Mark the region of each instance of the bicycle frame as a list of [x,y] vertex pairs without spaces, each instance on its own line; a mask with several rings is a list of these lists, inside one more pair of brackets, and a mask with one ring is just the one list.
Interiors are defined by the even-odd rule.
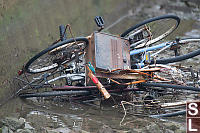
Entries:
[[157,45],[155,46],[149,47],[138,49],[137,49],[130,51],[130,56],[136,55],[141,53],[145,53],[143,56],[141,61],[139,62],[141,63],[136,63],[137,68],[141,68],[145,66],[145,62],[144,64],[145,60],[146,52],[153,51],[159,49],[160,49],[160,50],[152,54],[151,54],[149,58],[151,59],[152,58],[156,58],[157,55],[168,48],[174,45],[175,45],[179,44],[175,41],[168,41],[170,42],[165,42]]
[[[24,84],[24,86],[20,88],[17,92],[18,93],[23,90],[25,90],[30,89],[28,88],[35,89],[40,88],[47,85],[47,86],[51,84],[51,83],[64,78],[66,79],[66,78],[71,80],[73,83],[73,81],[84,80],[85,78],[85,74],[83,73],[79,73],[81,74],[74,73],[70,74],[60,73],[60,75],[52,78],[50,79],[47,78],[54,75],[55,75],[55,74],[60,72],[58,69],[57,71],[50,73],[45,73],[40,75],[36,77],[33,77],[31,81],[25,80],[21,78],[17,77],[15,78],[20,81]],[[70,71],[73,69],[65,69],[65,71]],[[36,82],[40,82],[39,84]]]
[[[76,38],[72,35],[70,26],[68,25],[72,37],[68,41],[65,34],[66,28],[60,26],[60,41],[66,42],[56,45],[59,41],[56,42],[54,46],[49,48],[46,53],[38,54],[38,57],[28,64],[30,65],[35,60],[44,54],[54,55],[61,52],[62,56],[58,56],[58,60],[51,60],[54,64],[48,67],[39,68],[31,71],[36,73],[45,72],[44,74],[34,76],[30,81],[20,78],[16,78],[22,82],[24,86],[20,87],[17,93],[23,94],[20,97],[34,97],[29,91],[31,90],[37,90],[35,97],[71,95],[75,99],[83,99],[82,95],[90,97],[92,96],[96,98],[98,94],[97,89],[102,93],[105,99],[108,99],[111,95],[108,93],[131,91],[133,96],[135,92],[137,101],[133,101],[133,97],[131,98],[133,102],[129,102],[134,108],[140,106],[141,102],[143,107],[151,107],[155,109],[160,108],[168,107],[177,105],[181,105],[184,103],[170,103],[160,106],[158,99],[161,95],[161,99],[168,100],[162,97],[164,95],[173,94],[174,98],[174,90],[178,89],[197,91],[200,89],[195,86],[200,84],[199,80],[195,81],[195,82],[188,79],[188,83],[181,77],[189,77],[190,72],[184,73],[179,68],[157,64],[158,65],[153,65],[151,58],[155,58],[162,52],[168,48],[172,48],[177,54],[177,45],[187,43],[187,41],[181,40],[170,41],[159,44],[155,46],[151,46],[149,45],[158,41],[174,30],[173,27],[164,34],[157,37],[157,39],[152,39],[153,35],[146,26],[143,28],[133,33],[126,38],[122,36],[116,36],[101,32],[103,25],[98,25],[101,29],[86,37]],[[138,63],[141,69],[132,69],[130,56],[139,55],[143,58]],[[66,57],[68,53],[75,53],[68,61]],[[125,111],[126,110],[123,104],[129,103],[121,101],[121,103]],[[38,88],[42,88],[43,93],[38,92]],[[192,83],[194,87],[184,86]],[[88,98],[86,102],[95,101]],[[153,50],[158,50],[150,55],[150,51],[155,51]],[[87,66],[90,62],[94,67]],[[114,82],[118,86],[112,86]],[[83,55],[83,59],[78,60]],[[134,84],[138,84],[136,89]],[[28,90],[26,96],[26,91],[22,92],[24,90]],[[156,19],[144,22],[154,21]],[[150,115],[153,117],[158,117],[154,115]],[[73,46],[77,45],[77,49]],[[70,47],[72,47],[74,51],[71,50]],[[51,72],[47,72],[47,70],[51,70]],[[157,88],[161,86],[161,90]],[[169,91],[173,93],[165,93]],[[133,51],[129,49],[134,48]],[[63,87],[63,80],[65,85]],[[94,85],[95,83],[96,87],[90,85]],[[177,28],[177,25],[173,26]],[[189,78],[193,80],[195,78]],[[62,82],[58,82],[59,79]],[[62,86],[56,86],[60,84]],[[107,92],[106,88],[109,88]],[[135,104],[134,102],[139,102]],[[45,88],[49,87],[49,89]]]
[[[140,49],[136,49],[131,51],[130,52],[131,57],[132,55],[136,55],[140,53],[151,51],[159,49],[165,47],[167,48],[171,46],[173,43],[170,44],[170,42],[166,42],[162,43],[158,45],[150,47]],[[159,52],[159,53],[163,51],[164,50],[160,51]]]
[[73,81],[76,81],[81,80],[85,78],[85,74],[83,73],[79,74],[64,74],[54,78],[45,82],[45,84],[48,84],[57,80],[64,78],[69,78]]

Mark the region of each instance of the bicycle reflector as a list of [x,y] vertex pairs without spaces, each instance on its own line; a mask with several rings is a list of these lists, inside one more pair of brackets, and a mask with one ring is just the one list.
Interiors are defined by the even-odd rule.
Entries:
[[151,52],[149,51],[147,52],[146,52],[144,56],[145,56],[145,63],[150,64],[151,60]]
[[23,70],[19,70],[18,73],[19,76],[23,74]]
[[96,16],[95,19],[94,19],[98,27],[102,27],[100,28],[104,27],[104,21],[102,17],[100,16]]

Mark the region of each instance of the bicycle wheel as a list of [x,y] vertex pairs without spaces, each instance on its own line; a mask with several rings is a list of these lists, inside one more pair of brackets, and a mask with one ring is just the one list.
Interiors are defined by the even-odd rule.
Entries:
[[[122,105],[121,111],[125,111],[127,115],[128,114],[141,116],[160,117],[171,117],[184,114],[186,100],[190,101],[189,100],[189,98],[186,94],[188,93],[184,93],[180,91],[175,91],[172,89],[161,88],[148,86],[143,86],[141,85],[137,90],[131,91],[127,94],[127,97],[132,100],[126,101],[121,101],[120,108]],[[186,95],[188,99],[187,100],[184,96]]]
[[147,82],[138,84],[136,89],[130,93],[132,95],[129,95],[131,100],[122,104],[125,110],[129,113],[136,115],[147,115],[153,117],[170,117],[178,115],[184,114],[185,106],[186,101],[189,101],[199,99],[200,87],[200,83],[198,77],[196,77],[197,73],[198,72],[194,71],[195,78],[192,78],[192,75],[190,71],[190,68],[182,67],[181,68],[173,66],[165,65],[161,65],[159,64],[155,66],[154,65],[148,66],[146,66],[151,68],[153,67],[160,68],[160,70],[155,72],[154,73],[154,78],[150,79],[154,81],[151,81]]
[[73,95],[86,95],[90,94],[90,92],[85,90],[79,91],[75,90],[77,91],[49,91],[45,92],[31,93],[23,93],[19,95],[19,97],[24,98],[39,97],[43,97],[58,96],[71,95],[75,96]]
[[14,86],[18,89],[17,94],[27,92],[31,93],[40,91],[41,90],[45,90],[53,88],[56,86],[76,85],[80,85],[78,86],[84,85],[85,79],[85,73],[83,72],[84,70],[78,73],[69,73],[75,70],[68,68],[68,69],[66,68],[62,69],[60,68],[55,71],[49,72],[51,71],[36,74],[32,74],[26,73],[15,78],[16,86]]
[[15,77],[15,81],[16,85],[15,87],[16,87],[18,91],[15,93],[18,94],[22,92],[27,91],[25,92],[37,90],[41,88],[51,87],[50,84],[44,84],[45,81],[43,80],[47,78],[48,74],[46,73],[38,75],[39,74],[32,74],[27,73],[23,74],[17,77]]
[[195,55],[196,56],[200,55],[200,38],[186,38],[184,39],[180,39],[177,44],[176,40],[175,42],[169,42],[172,43],[176,44],[170,47],[159,53],[152,59],[150,64],[155,64],[153,63],[160,64],[165,64],[177,62],[185,60],[191,58],[195,58],[189,62],[183,62],[184,65],[189,64],[198,66],[199,62],[198,57],[195,57]]
[[130,28],[120,35],[123,37],[130,40],[132,49],[133,48],[138,48],[146,46],[144,45],[148,46],[162,39],[167,36],[175,30],[178,26],[180,22],[180,18],[176,16],[172,15],[162,15],[164,16],[155,17],[144,21]]
[[77,53],[78,53],[78,57],[81,53],[82,55],[85,48],[88,44],[88,39],[83,37],[79,37],[79,38],[65,40],[56,44],[51,46],[37,54],[27,62],[24,68],[26,72],[31,73],[38,73],[50,70],[56,68],[60,65],[67,62],[71,61],[76,58]]
[[143,86],[149,87],[147,86],[156,87],[169,88],[182,90],[186,90],[200,92],[200,88],[195,87],[191,86],[176,85],[172,84],[161,83],[151,82],[147,82],[145,83],[141,83],[142,87]]
[[140,85],[145,88],[146,88],[147,92],[145,96],[145,100],[149,100],[145,102],[151,107],[149,107],[149,111],[151,112],[149,116],[152,117],[171,117],[179,115],[183,115],[185,114],[185,110],[186,102],[189,101],[197,100],[200,90],[200,88],[190,86],[176,85],[164,83],[148,82],[146,83],[141,83]]

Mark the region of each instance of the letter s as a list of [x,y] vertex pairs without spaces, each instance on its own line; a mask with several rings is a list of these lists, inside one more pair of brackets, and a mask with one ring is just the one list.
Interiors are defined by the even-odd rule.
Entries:
[[[188,106],[190,110],[187,112],[191,115],[194,116],[198,114],[198,108],[197,110],[198,105],[195,103],[190,103]],[[193,112],[189,111],[191,110],[195,111]]]

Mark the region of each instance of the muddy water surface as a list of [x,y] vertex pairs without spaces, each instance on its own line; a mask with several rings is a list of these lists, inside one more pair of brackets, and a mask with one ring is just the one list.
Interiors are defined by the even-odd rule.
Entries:
[[83,131],[92,132],[101,132],[105,131],[110,132],[125,132],[134,130],[149,131],[148,126],[152,124],[158,125],[154,127],[156,127],[155,132],[163,132],[169,128],[163,123],[173,123],[175,128],[174,130],[178,130],[180,125],[184,130],[185,124],[185,117],[183,116],[174,118],[164,119],[158,119],[150,118],[145,116],[141,116],[127,115],[123,121],[122,121],[124,114],[123,112],[120,112],[116,109],[109,106],[101,108],[101,110],[99,106],[95,107],[94,106],[75,103],[66,102],[50,101],[43,101],[41,98],[39,101],[35,99],[28,100],[12,99],[8,104],[4,105],[1,109],[1,116],[7,116],[17,118],[25,118],[26,122],[29,122],[34,129],[34,131],[43,133],[47,132],[51,129],[55,129],[62,128],[62,132],[67,129],[72,130],[76,132],[85,132]]

